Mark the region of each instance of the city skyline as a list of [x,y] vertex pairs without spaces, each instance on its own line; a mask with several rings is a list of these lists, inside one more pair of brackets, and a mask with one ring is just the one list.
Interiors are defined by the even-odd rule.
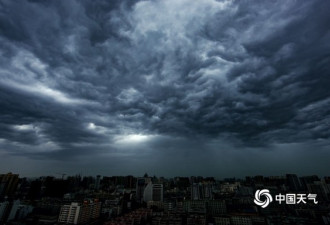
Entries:
[[329,211],[330,177],[307,176],[299,177],[294,174],[272,177],[261,176],[249,177],[240,180],[232,179],[217,180],[212,177],[176,177],[172,179],[150,177],[146,174],[139,178],[131,176],[86,177],[76,176],[56,179],[50,176],[33,179],[19,178],[18,174],[0,174],[0,223],[10,225],[14,224],[31,225],[85,224],[108,225],[130,225],[134,224],[149,225],[201,225],[205,224],[220,225],[259,225],[282,224],[327,224],[330,220]]
[[192,1],[148,1],[24,1],[20,2],[0,1],[0,171],[4,173],[11,172],[31,177],[61,173],[95,175],[126,175],[141,176],[145,173],[166,177],[200,175],[220,178],[288,174],[327,176],[329,172],[330,154],[330,26],[329,1],[280,1],[268,2],[258,1],[253,4],[247,1]]

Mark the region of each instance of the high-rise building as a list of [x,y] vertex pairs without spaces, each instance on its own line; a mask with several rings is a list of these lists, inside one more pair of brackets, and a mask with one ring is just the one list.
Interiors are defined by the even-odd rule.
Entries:
[[240,216],[232,216],[230,220],[231,220],[231,224],[236,225],[252,225],[252,221],[250,217]]
[[7,209],[9,205],[9,202],[7,201],[3,202],[1,202],[0,205],[0,224],[3,222],[5,222],[5,216]]
[[152,201],[152,194],[153,186],[152,182],[149,182],[144,189],[143,197],[143,201],[149,203],[147,202]]
[[21,203],[18,207],[17,211],[15,215],[15,219],[16,219],[20,220],[25,218],[31,213],[32,213],[34,207],[30,205],[23,205]]
[[327,185],[324,181],[315,181],[311,184],[307,184],[307,188],[309,193],[317,194],[318,200],[325,201],[329,200],[328,199],[328,195],[330,192],[330,191]]
[[0,203],[0,224],[17,219],[21,219],[25,218],[28,214],[32,212],[33,208],[31,205],[22,205],[20,202],[20,200],[16,200],[12,201],[7,201]]
[[225,201],[221,200],[185,200],[183,203],[184,212],[185,211],[191,213],[209,213],[209,214],[214,216],[226,214],[227,212],[226,204]]
[[306,176],[300,177],[300,182],[302,186],[302,189],[305,191],[307,191],[307,186],[308,184],[312,184],[316,181],[320,181],[320,179],[317,175],[313,175],[311,176]]
[[17,211],[18,211],[20,205],[20,201],[18,200],[14,200],[16,201],[13,201],[11,209],[8,216],[7,221],[10,221],[15,219]]
[[302,187],[301,188],[301,184],[296,174],[286,174],[286,177],[288,185],[291,191],[300,191]]
[[214,188],[212,183],[206,182],[208,183],[193,183],[191,187],[191,200],[200,200],[209,199],[213,199],[213,188]]
[[17,188],[19,179],[19,175],[17,174],[7,173],[9,174],[0,174],[0,197],[8,196],[12,196],[15,192]]
[[101,204],[98,200],[93,200],[95,201],[85,201],[81,204],[76,202],[73,202],[69,205],[62,205],[59,217],[58,222],[62,223],[73,224],[80,224],[85,223],[91,220],[96,219],[100,216]]
[[227,209],[225,201],[221,200],[211,200],[207,202],[207,208],[208,212],[212,215],[222,215],[227,213]]
[[77,203],[71,203],[71,205],[63,205],[61,208],[60,214],[59,217],[58,222],[63,223],[74,224],[78,224],[78,220],[80,212],[80,208],[81,206]]
[[231,224],[230,219],[231,218],[227,216],[225,217],[217,217],[213,218],[215,219],[215,224],[218,225],[229,225]]
[[204,225],[206,224],[206,220],[205,215],[189,215],[187,218],[187,223],[185,224],[190,225],[194,225],[198,224],[200,225]]
[[145,188],[144,191],[143,198],[144,202],[154,201],[161,202],[163,201],[163,184],[154,184],[151,182],[149,182]]
[[162,202],[163,200],[163,184],[153,184],[152,199],[154,201],[158,201]]
[[136,187],[136,198],[137,202],[142,203],[144,194],[144,191],[149,182],[151,182],[151,178],[147,177],[143,177],[141,178],[137,178]]
[[101,176],[99,175],[97,175],[95,182],[95,190],[99,190],[100,188],[100,182]]

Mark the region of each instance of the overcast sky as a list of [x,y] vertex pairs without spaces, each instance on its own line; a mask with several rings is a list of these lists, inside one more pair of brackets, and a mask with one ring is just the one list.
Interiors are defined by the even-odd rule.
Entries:
[[330,147],[330,1],[225,1],[203,0],[105,1],[20,1],[0,0],[0,173],[15,172],[23,176],[55,175],[59,173],[90,175],[131,175],[141,176],[147,171],[149,175],[166,176],[185,176],[196,175],[222,177],[243,177],[247,175],[283,175],[287,173],[329,175]]

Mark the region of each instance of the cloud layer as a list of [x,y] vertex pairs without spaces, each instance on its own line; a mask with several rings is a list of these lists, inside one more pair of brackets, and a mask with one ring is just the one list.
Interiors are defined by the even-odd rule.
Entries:
[[[312,173],[324,173],[328,161],[316,159],[329,158],[330,112],[330,28],[329,1],[302,2],[290,1],[257,2],[239,1],[178,1],[174,0],[158,1],[30,1],[16,2],[5,0],[0,3],[0,153],[9,162],[27,162],[13,168],[4,163],[0,170],[32,168],[31,174],[54,163],[72,172],[79,172],[84,165],[89,165],[90,172],[107,173],[110,169],[120,173],[142,173],[147,170],[169,175],[180,169],[184,174],[195,173],[222,175],[246,175],[240,172],[240,165],[245,165],[247,173],[308,172],[303,164],[293,163],[298,158],[302,160],[311,159],[311,153],[318,155],[312,161],[316,166]],[[286,162],[282,171],[269,166]],[[260,170],[257,157],[267,161]],[[48,172],[58,170],[53,164]],[[254,165],[246,164],[252,159],[256,160]],[[229,167],[227,172],[218,172]],[[283,157],[275,158],[280,153]]]

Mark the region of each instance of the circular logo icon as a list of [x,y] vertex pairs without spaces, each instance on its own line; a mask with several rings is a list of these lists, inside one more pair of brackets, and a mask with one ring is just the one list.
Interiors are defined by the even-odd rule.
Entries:
[[[256,191],[255,196],[254,203],[257,205],[263,207],[261,208],[266,208],[273,200],[273,199],[268,189],[261,189],[263,190],[258,190]],[[260,200],[261,196],[265,196],[266,199],[263,201]]]

